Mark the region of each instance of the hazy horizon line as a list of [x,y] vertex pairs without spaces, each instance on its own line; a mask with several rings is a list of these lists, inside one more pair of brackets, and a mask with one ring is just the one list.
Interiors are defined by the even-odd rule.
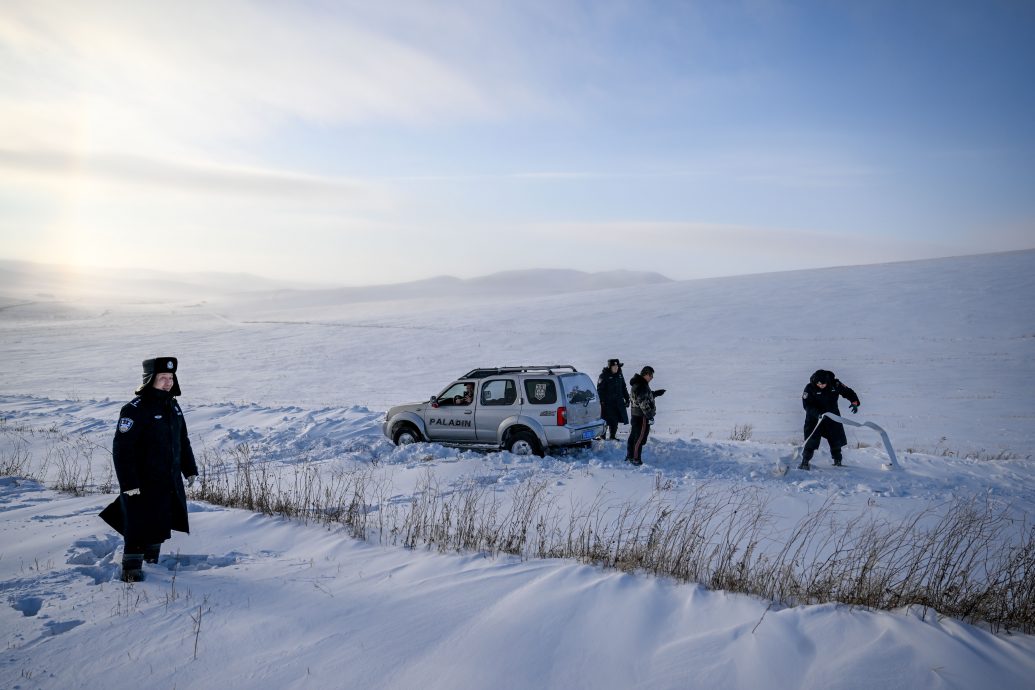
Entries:
[[55,263],[0,255],[0,264],[18,264],[70,274],[83,273],[149,273],[167,278],[206,277],[235,278],[267,282],[284,289],[314,290],[368,288],[399,286],[446,279],[468,282],[501,275],[529,273],[550,271],[557,272],[569,271],[590,276],[609,274],[648,275],[658,276],[669,282],[678,282],[767,275],[858,266],[888,265],[1027,252],[1035,250],[1035,246],[1026,248],[981,252],[960,253],[886,261],[863,261],[856,263],[832,263],[828,265],[778,269],[774,270],[725,273],[684,278],[672,278],[659,271],[620,268],[614,269],[590,270],[567,267],[538,266],[516,269],[506,269],[489,273],[466,276],[441,273],[382,283],[340,283],[321,281],[308,281],[278,277],[247,271],[221,270],[189,270],[159,269],[143,266],[105,266],[90,264],[82,265]]

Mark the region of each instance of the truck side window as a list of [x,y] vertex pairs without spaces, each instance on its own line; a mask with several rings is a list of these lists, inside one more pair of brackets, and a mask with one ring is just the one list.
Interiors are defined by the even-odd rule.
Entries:
[[516,387],[513,380],[507,379],[498,379],[496,380],[489,380],[482,384],[481,401],[481,405],[511,405],[515,403],[517,398]]
[[557,403],[557,389],[554,381],[549,379],[525,379],[524,384],[527,401],[531,404],[552,405]]
[[466,382],[468,383],[455,383],[437,397],[438,404],[447,406],[452,405],[469,405],[473,401],[474,383]]

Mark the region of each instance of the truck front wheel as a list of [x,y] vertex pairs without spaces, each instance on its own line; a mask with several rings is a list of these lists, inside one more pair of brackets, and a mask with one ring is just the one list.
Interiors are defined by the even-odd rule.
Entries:
[[398,446],[407,445],[419,442],[423,440],[418,430],[410,424],[400,424],[393,433],[393,441]]

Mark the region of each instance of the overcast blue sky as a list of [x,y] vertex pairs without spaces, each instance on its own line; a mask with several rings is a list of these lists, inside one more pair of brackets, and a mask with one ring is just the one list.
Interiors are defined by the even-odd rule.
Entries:
[[349,284],[396,282],[446,274],[468,277],[508,269],[552,267],[653,270],[677,279],[1035,247],[1035,49],[1035,3],[1024,1],[717,2],[491,2],[62,2],[1,0],[0,22],[0,257],[76,265],[246,272],[287,279]]

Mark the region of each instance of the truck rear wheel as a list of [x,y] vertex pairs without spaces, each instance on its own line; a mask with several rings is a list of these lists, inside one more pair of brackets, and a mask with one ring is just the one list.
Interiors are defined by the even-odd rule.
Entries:
[[528,431],[518,431],[509,435],[506,445],[506,450],[516,455],[536,455],[542,457],[544,454],[535,435]]

